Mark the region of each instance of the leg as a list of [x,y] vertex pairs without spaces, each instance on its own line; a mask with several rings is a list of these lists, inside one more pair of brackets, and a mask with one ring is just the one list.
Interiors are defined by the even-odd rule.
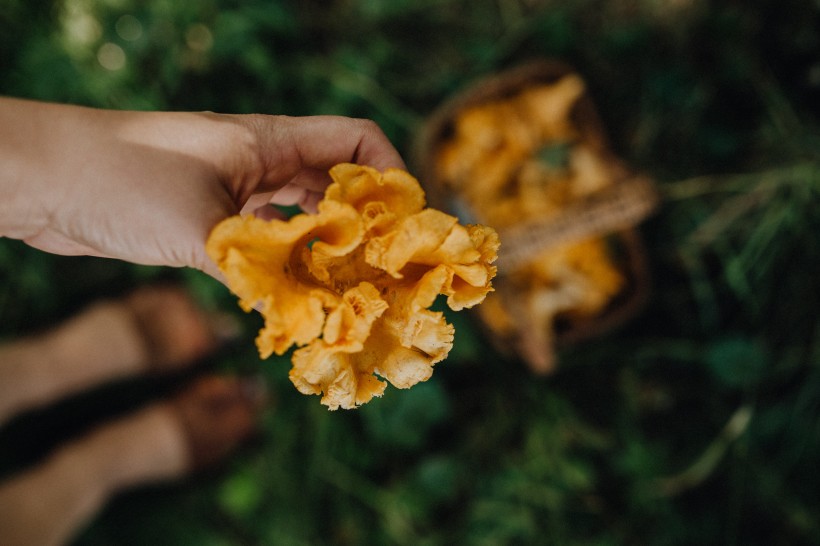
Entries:
[[261,405],[259,393],[237,380],[207,376],[169,401],[154,404],[134,414],[104,426],[62,448],[40,465],[0,486],[0,544],[8,546],[57,546],[65,543],[117,492],[136,485],[177,478],[221,459],[252,431],[256,414]]
[[122,300],[97,303],[51,331],[0,347],[0,423],[17,413],[108,381],[154,370],[180,368],[213,348],[216,337],[212,324],[181,290],[173,288],[147,288],[139,290]]

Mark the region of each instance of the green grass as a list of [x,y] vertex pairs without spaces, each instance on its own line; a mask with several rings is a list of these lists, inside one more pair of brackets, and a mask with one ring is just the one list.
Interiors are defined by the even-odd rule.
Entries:
[[[52,324],[93,299],[166,278],[185,283],[205,305],[235,311],[246,326],[244,340],[207,365],[264,374],[276,399],[257,440],[219,470],[175,486],[140,490],[119,497],[77,541],[77,545],[517,544],[598,545],[639,544],[819,544],[820,430],[820,328],[818,321],[820,250],[818,107],[820,96],[820,7],[808,0],[731,2],[635,0],[590,1],[506,0],[253,1],[81,0],[58,2],[0,0],[0,93],[115,108],[350,115],[375,119],[404,154],[430,111],[473,79],[534,57],[558,57],[575,65],[587,79],[618,154],[657,180],[664,199],[660,210],[641,227],[653,272],[653,293],[643,313],[618,331],[560,352],[560,372],[547,379],[532,378],[521,363],[496,357],[467,319],[457,316],[456,348],[428,382],[405,392],[394,389],[356,412],[330,412],[289,385],[287,358],[258,362],[252,341],[259,317],[239,313],[228,291],[195,272],[141,267],[110,261],[44,255],[16,241],[0,240],[0,338],[11,338]],[[6,473],[42,455],[57,438],[38,440],[66,423],[52,416],[34,414],[0,432],[0,460]],[[109,400],[130,393],[118,411],[145,398],[144,390],[123,385],[72,402],[68,431],[107,415]],[[106,41],[120,47],[127,61],[121,70],[105,71],[96,54]]]

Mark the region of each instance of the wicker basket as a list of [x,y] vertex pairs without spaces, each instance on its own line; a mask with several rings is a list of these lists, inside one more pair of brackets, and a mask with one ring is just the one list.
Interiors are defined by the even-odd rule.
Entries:
[[[542,252],[557,244],[591,238],[604,238],[614,251],[613,260],[625,281],[624,285],[600,313],[588,317],[557,320],[550,335],[539,335],[523,320],[514,334],[498,332],[484,323],[497,348],[504,353],[522,358],[535,373],[546,374],[554,368],[555,346],[578,342],[602,334],[633,316],[646,298],[649,285],[648,267],[641,239],[635,227],[653,211],[658,201],[652,181],[633,172],[612,152],[591,98],[585,90],[572,104],[568,117],[584,145],[605,162],[613,176],[612,183],[602,190],[575,201],[548,220],[529,218],[517,224],[498,229],[501,242],[498,264],[499,274],[495,284],[498,295],[510,312],[515,313],[521,296],[507,279],[510,272],[528,262],[536,252]],[[557,61],[537,60],[480,80],[441,106],[426,122],[415,143],[413,158],[414,166],[424,184],[431,205],[458,215],[465,222],[487,223],[446,184],[438,170],[436,158],[441,147],[453,137],[456,119],[465,109],[514,97],[523,90],[538,85],[553,84],[568,75],[577,75],[570,66]]]

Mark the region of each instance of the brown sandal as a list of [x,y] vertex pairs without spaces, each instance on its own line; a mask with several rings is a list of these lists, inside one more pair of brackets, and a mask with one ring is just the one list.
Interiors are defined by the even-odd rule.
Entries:
[[193,471],[201,470],[218,462],[255,432],[257,418],[267,401],[267,393],[263,382],[255,378],[244,378],[217,376],[201,377],[170,400],[171,407],[178,416],[187,439],[189,450],[189,468]]
[[125,302],[131,312],[135,325],[143,339],[148,357],[148,367],[150,371],[159,372],[174,371],[180,369],[213,351],[218,345],[236,337],[238,333],[238,325],[231,315],[220,313],[204,313],[183,289],[171,286],[153,286],[138,289],[126,297]]

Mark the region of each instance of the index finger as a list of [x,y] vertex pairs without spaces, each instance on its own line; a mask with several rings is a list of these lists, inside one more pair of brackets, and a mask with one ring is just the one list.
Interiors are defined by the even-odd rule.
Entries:
[[305,169],[326,171],[336,164],[347,162],[370,166],[380,170],[391,168],[407,169],[398,152],[376,123],[370,120],[331,116],[290,117],[286,116],[264,116],[257,122],[261,151],[267,165],[265,182],[275,185],[286,183]]

